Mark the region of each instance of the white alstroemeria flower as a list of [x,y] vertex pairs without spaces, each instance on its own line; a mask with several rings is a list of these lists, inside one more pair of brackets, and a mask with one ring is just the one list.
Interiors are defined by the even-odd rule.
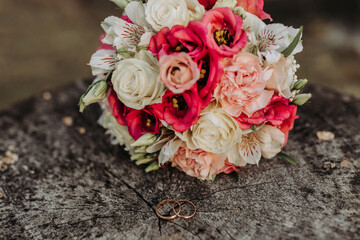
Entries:
[[232,149],[228,154],[228,158],[229,162],[234,164],[238,166],[243,166],[247,164],[258,164],[261,159],[261,156],[268,159],[272,158],[280,152],[282,147],[285,140],[285,134],[275,127],[267,125],[265,125],[256,131],[251,133],[242,135],[241,138],[241,143],[237,145],[237,147]]
[[213,9],[224,7],[227,7],[233,9],[237,4],[237,0],[217,0],[217,1],[214,6]]
[[[298,33],[300,29],[295,29],[291,27],[287,27],[282,24],[269,24],[264,27],[260,32],[258,38],[258,46],[259,50],[269,63],[271,64],[275,63],[280,60],[282,53],[292,42]],[[295,55],[303,50],[302,41],[300,41],[296,47],[291,55]]]
[[135,24],[130,23],[118,17],[110,16],[104,20],[104,21],[101,25],[104,30],[106,34],[104,39],[102,41],[103,43],[112,45],[119,49],[125,49],[129,51],[136,52],[136,47],[139,43],[143,34],[147,31],[142,26]]
[[264,125],[262,128],[257,131],[253,133],[260,144],[261,153],[264,158],[269,159],[270,159],[276,156],[281,150],[285,141],[285,135],[282,131],[275,127],[268,125]]
[[91,57],[90,63],[87,65],[90,65],[92,70],[92,74],[95,76],[108,73],[108,72],[113,70],[115,69],[115,65],[117,61],[117,55],[115,51],[111,50],[103,49],[99,49],[101,50],[96,51]]
[[122,102],[128,107],[139,110],[144,108],[145,106],[161,102],[165,90],[165,86],[158,81],[159,73],[159,64],[157,59],[148,51],[142,50],[138,53],[136,53],[135,58],[126,59],[119,62],[116,67],[111,79],[114,91],[116,92],[119,99]]
[[186,142],[188,148],[192,150],[201,149],[207,152],[219,154],[227,153],[238,143],[241,138],[242,133],[235,119],[228,114],[221,108],[220,104],[213,100],[201,113],[199,119],[191,128],[182,134],[175,132],[176,135]]
[[167,27],[171,28],[175,25],[180,25],[187,26],[190,21],[195,20],[201,20],[205,12],[205,8],[196,0],[149,0],[145,7],[146,20],[156,31],[160,31],[162,28]]
[[159,166],[161,166],[168,162],[171,157],[177,152],[181,145],[182,145],[183,141],[176,137],[166,143],[161,149],[158,159],[159,163]]

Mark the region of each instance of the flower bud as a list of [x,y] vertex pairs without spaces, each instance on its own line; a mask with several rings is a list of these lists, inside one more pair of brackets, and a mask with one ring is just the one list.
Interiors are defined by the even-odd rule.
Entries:
[[300,106],[301,106],[307,102],[312,96],[309,92],[308,94],[300,94],[295,97],[293,101],[294,104]]
[[145,158],[145,155],[147,154],[141,153],[135,153],[137,154],[133,154],[130,158],[132,161],[141,159]]
[[132,144],[131,143],[131,147],[135,147],[148,146],[155,142],[155,141],[157,138],[157,136],[153,134],[147,133],[146,133],[137,140]]
[[292,89],[293,90],[300,90],[304,88],[308,81],[307,79],[302,79],[297,81],[293,84]]
[[106,98],[108,87],[108,86],[105,80],[101,80],[92,84],[87,90],[85,94],[83,94],[80,100],[79,104],[80,112],[83,112],[86,106],[87,106],[93,103],[102,101],[105,97]]
[[113,2],[118,6],[123,9],[132,1],[130,0],[109,0]]
[[160,168],[157,162],[154,162],[148,166],[145,170],[146,173],[150,173],[149,172],[158,170]]

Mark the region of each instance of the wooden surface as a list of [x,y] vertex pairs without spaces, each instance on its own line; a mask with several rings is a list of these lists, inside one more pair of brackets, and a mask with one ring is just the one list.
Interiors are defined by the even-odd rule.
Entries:
[[[342,96],[325,88],[313,87],[309,89],[314,95],[312,102],[299,110],[300,117],[285,149],[298,160],[299,166],[294,166],[280,159],[262,160],[259,166],[247,166],[240,171],[240,182],[231,176],[219,175],[214,182],[202,181],[189,177],[175,169],[167,169],[147,174],[128,159],[121,147],[110,145],[108,137],[96,122],[100,112],[97,106],[90,107],[83,115],[77,112],[77,104],[79,97],[86,87],[83,82],[52,93],[52,98],[46,101],[41,95],[0,113],[0,159],[9,150],[20,159],[0,172],[0,192],[3,196],[0,200],[0,239],[96,239],[299,239],[355,239],[360,237],[360,175],[359,168],[360,138],[359,127],[360,101],[347,96]],[[198,206],[198,214],[191,220],[162,221],[157,218],[153,210],[159,202],[169,198],[192,200]],[[335,139],[328,141],[317,140],[316,131],[327,130],[335,133]],[[72,116],[73,126],[67,126],[62,120],[67,116]],[[87,129],[85,135],[79,132],[79,127]]]

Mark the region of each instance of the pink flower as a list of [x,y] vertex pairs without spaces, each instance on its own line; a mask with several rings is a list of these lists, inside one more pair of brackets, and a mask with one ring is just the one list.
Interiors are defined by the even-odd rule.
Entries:
[[206,28],[206,36],[203,36],[206,42],[206,44],[210,52],[216,52],[219,56],[231,57],[238,52],[246,45],[247,41],[247,37],[246,33],[242,27],[243,25],[243,21],[241,17],[233,13],[233,12],[230,8],[224,7],[226,8],[217,8],[206,12],[201,22],[202,28]]
[[240,171],[239,170],[234,164],[228,162],[230,161],[226,160],[225,162],[225,166],[220,170],[219,171],[219,172],[227,174],[231,173],[235,171],[236,172]]
[[265,13],[263,10],[264,5],[264,1],[262,0],[238,0],[238,2],[237,6],[239,6],[243,8],[244,10],[257,16],[262,20],[266,19],[270,19],[272,22],[272,19],[269,14]]
[[296,107],[292,109],[290,117],[284,120],[280,126],[278,127],[285,135],[285,140],[283,145],[285,146],[287,142],[289,134],[289,132],[293,129],[294,125],[294,121],[300,117],[297,114],[296,116],[297,107],[295,106]]
[[154,104],[154,110],[157,116],[168,124],[172,126],[175,130],[179,132],[183,132],[187,130],[196,123],[199,117],[201,109],[201,103],[198,94],[196,85],[195,84],[191,90],[187,90],[180,94],[176,94],[167,89],[164,95],[161,104]]
[[160,132],[160,129],[161,123],[154,113],[153,110],[152,106],[150,105],[141,110],[133,110],[129,112],[126,116],[127,125],[128,125],[129,134],[136,140],[146,133],[156,134]]
[[226,59],[225,63],[224,73],[219,84],[214,93],[214,97],[221,103],[223,110],[232,116],[237,117],[242,113],[245,113],[249,117],[257,111],[265,107],[270,101],[274,91],[265,90],[266,83],[263,79],[263,74],[258,57],[249,53],[240,53],[235,55],[232,60]]
[[189,55],[183,52],[170,55],[165,55],[161,56],[159,61],[160,67],[160,82],[164,83],[166,87],[174,93],[178,94],[190,89],[196,82],[200,77],[200,71],[196,63],[191,59]]
[[202,179],[212,179],[213,176],[220,173],[220,172],[225,166],[226,155],[222,154],[217,154],[206,152],[202,150],[191,150],[185,146],[187,144],[183,144],[169,161],[172,162],[172,167],[176,167],[180,170],[185,172],[188,176],[196,177]]
[[296,114],[297,107],[294,105],[290,105],[290,100],[280,96],[274,94],[269,104],[264,108],[256,112],[250,117],[243,113],[236,119],[238,122],[241,129],[249,129],[253,125],[260,125],[266,122],[273,126],[277,127],[282,125],[288,121],[288,120],[293,118]]
[[198,0],[199,3],[204,6],[206,10],[208,10],[212,9],[215,4],[217,1],[218,0]]
[[205,56],[207,52],[205,44],[200,36],[205,34],[205,29],[200,26],[197,21],[191,21],[187,27],[182,26],[178,25],[174,26],[171,30],[166,27],[160,30],[157,35],[153,36],[150,41],[148,50],[152,52],[154,56],[158,56],[158,58],[164,55],[169,55],[175,52],[186,52],[192,58],[196,60],[201,58]]
[[108,100],[110,107],[112,110],[112,115],[116,118],[118,123],[121,125],[127,125],[126,115],[132,110],[124,105],[118,98],[116,92],[111,88],[109,91]]
[[220,64],[219,63],[219,57],[216,55],[210,55],[210,54],[199,60],[198,63],[200,71],[200,78],[197,82],[197,87],[199,92],[199,96],[201,101],[201,109],[203,109],[209,104],[213,97],[213,92],[220,80],[222,75],[223,70]]

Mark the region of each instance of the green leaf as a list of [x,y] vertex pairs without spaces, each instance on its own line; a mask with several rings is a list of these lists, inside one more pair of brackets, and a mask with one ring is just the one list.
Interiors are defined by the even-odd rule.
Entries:
[[251,126],[251,130],[256,131],[258,128],[258,126],[254,124],[254,125]]
[[298,33],[295,37],[293,41],[291,43],[282,53],[284,56],[285,57],[286,57],[290,56],[298,44],[301,39],[302,34],[303,30],[303,26],[301,26]]
[[294,165],[298,165],[297,161],[292,157],[287,154],[283,152],[281,152],[277,154],[277,156],[285,160]]
[[117,53],[123,57],[126,58],[131,58],[135,57],[135,53],[131,52],[124,48],[121,48],[117,50]]

